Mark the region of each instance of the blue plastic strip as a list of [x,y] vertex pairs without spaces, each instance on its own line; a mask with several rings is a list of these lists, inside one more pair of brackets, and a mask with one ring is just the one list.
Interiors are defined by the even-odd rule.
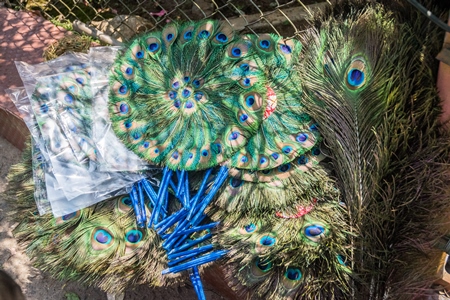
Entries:
[[184,270],[204,264],[211,262],[220,258],[226,254],[228,252],[225,250],[219,250],[210,253],[206,255],[183,264],[163,270],[162,272],[163,276],[164,274],[173,273],[177,273]]

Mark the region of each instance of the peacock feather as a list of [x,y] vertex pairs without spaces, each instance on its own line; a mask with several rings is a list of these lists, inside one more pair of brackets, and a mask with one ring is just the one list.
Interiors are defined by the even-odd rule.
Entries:
[[439,100],[435,89],[433,54],[439,43],[438,32],[428,20],[403,4],[393,3],[397,12],[389,11],[390,4],[357,5],[349,8],[348,4],[338,6],[328,19],[323,19],[317,27],[301,35],[303,46],[302,57],[303,63],[300,69],[304,90],[305,103],[310,115],[320,126],[320,132],[329,150],[337,185],[348,211],[352,241],[351,270],[357,275],[351,295],[357,299],[381,299],[387,297],[399,299],[411,299],[428,293],[435,277],[428,268],[430,261],[426,254],[436,253],[432,248],[443,231],[436,228],[448,197],[446,170],[448,166],[448,133],[442,131],[438,119],[440,113]]

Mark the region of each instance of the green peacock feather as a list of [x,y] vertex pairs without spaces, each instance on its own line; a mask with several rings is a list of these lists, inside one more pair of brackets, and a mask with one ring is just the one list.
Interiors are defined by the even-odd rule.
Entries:
[[428,255],[435,252],[432,247],[443,232],[437,228],[446,205],[449,193],[447,176],[449,151],[448,134],[440,128],[438,118],[441,111],[435,87],[434,66],[432,58],[439,44],[438,31],[427,19],[411,9],[395,1],[396,12],[389,11],[390,4],[357,5],[348,10],[348,4],[336,7],[333,15],[302,36],[301,40],[304,46],[302,66],[300,70],[305,92],[306,106],[312,118],[320,124],[320,130],[326,144],[329,148],[337,185],[349,212],[352,235],[351,269],[358,277],[353,283],[351,297],[358,299],[412,299],[429,293],[431,284],[436,276],[430,272]]

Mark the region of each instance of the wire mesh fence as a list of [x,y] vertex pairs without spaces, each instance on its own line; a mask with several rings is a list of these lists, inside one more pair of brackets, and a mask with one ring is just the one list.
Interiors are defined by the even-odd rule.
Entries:
[[112,44],[119,44],[128,40],[136,34],[162,27],[169,22],[193,21],[209,18],[222,20],[230,24],[235,30],[254,33],[271,32],[288,37],[294,37],[305,25],[304,18],[310,16],[318,9],[322,9],[332,4],[330,1],[298,0],[172,0],[168,1],[146,0],[128,1],[124,0],[5,0],[7,7],[19,10],[33,11],[56,24],[71,29],[86,32],[97,37],[103,35],[109,37],[102,41]]

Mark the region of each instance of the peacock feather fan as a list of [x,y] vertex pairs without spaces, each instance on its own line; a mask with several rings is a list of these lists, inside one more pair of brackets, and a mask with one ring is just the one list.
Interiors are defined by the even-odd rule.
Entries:
[[302,210],[308,210],[317,202],[339,202],[339,193],[335,186],[332,178],[323,161],[325,157],[318,146],[307,153],[298,157],[293,161],[268,170],[254,171],[235,169],[230,169],[230,177],[221,188],[215,201],[208,214],[215,220],[220,220],[227,225],[234,225],[238,224],[243,226],[247,217],[266,219],[275,217],[276,213],[295,214]]
[[231,250],[224,260],[225,275],[230,285],[239,295],[249,299],[316,299],[322,297],[328,297],[332,299],[338,299],[349,292],[349,276],[351,272],[347,264],[349,228],[345,210],[337,204],[328,204],[316,205],[309,213],[299,216],[286,217],[286,215],[275,218],[257,221],[250,219],[246,219],[249,223],[244,226],[225,226],[218,237],[218,243]]
[[320,140],[316,125],[309,116],[302,102],[302,94],[299,75],[293,66],[298,63],[298,57],[302,46],[297,40],[286,40],[281,37],[273,35],[245,36],[257,50],[257,54],[254,58],[254,65],[247,62],[243,64],[247,69],[244,81],[248,81],[250,87],[253,83],[252,69],[263,69],[267,74],[266,96],[267,101],[261,125],[257,132],[250,138],[244,147],[231,157],[230,163],[234,168],[246,169],[254,171],[272,169],[282,164],[288,163],[316,146]]
[[160,32],[152,32],[134,40],[116,60],[110,76],[110,114],[115,132],[129,148],[143,158],[151,162],[163,164],[172,169],[181,169],[190,170],[205,169],[223,162],[244,145],[260,126],[266,102],[266,88],[267,80],[264,70],[257,67],[248,71],[252,78],[251,83],[246,84],[247,69],[243,67],[250,65],[256,53],[250,41],[234,35],[233,31],[216,21],[203,21],[198,23],[172,24],[168,25]]

